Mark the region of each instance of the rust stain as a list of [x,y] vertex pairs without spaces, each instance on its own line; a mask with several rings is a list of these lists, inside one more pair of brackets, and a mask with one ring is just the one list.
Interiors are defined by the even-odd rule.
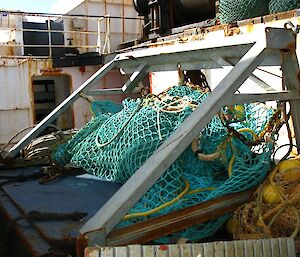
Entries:
[[240,33],[240,27],[239,29],[238,25],[236,25],[228,24],[224,29],[224,34],[227,38],[227,36],[232,36]]
[[88,245],[88,237],[84,234],[80,236],[76,241],[76,256],[79,257],[83,257],[84,255],[84,250]]
[[[88,15],[89,15],[88,10],[88,1],[86,0],[84,2],[85,14]],[[86,33],[89,29],[89,21],[87,18],[85,21],[85,31]],[[85,44],[86,46],[89,45],[89,35],[87,34],[84,35],[85,39]],[[87,52],[86,48],[84,51],[85,52]]]
[[87,247],[86,249],[85,247],[84,253],[84,257],[86,257],[99,256],[99,247]]
[[251,33],[252,32],[254,31],[254,25],[253,24],[250,24],[246,25],[247,32]]
[[28,62],[28,69],[29,85],[28,85],[30,100],[31,111],[32,119],[32,124],[35,124],[36,121],[35,116],[36,116],[35,113],[34,94],[33,81],[34,74],[33,76],[34,70],[33,72],[32,61],[34,60],[29,59]]
[[290,11],[281,13],[271,14],[263,17],[263,22],[268,22],[276,20],[286,19],[296,17],[297,15],[297,11],[295,10]]
[[122,42],[126,41],[125,40],[125,21],[124,16],[125,18],[125,13],[124,0],[123,0],[122,5]]
[[288,43],[286,48],[292,50],[296,49],[296,42],[292,42]]
[[58,70],[54,70],[48,69],[50,70],[41,70],[41,75],[46,76],[57,76],[62,75],[62,71]]
[[15,55],[14,51],[14,47],[12,46],[8,46],[8,55],[14,56]]
[[[63,73],[61,74],[69,77],[70,87],[70,95],[73,91],[74,93],[73,79],[72,75],[71,75],[68,73]],[[75,127],[75,116],[74,105],[71,107],[69,108],[71,108],[72,120],[72,127]]]
[[159,248],[159,250],[163,251],[167,251],[169,247],[166,245],[160,245]]
[[103,227],[102,229],[92,230],[86,233],[82,234],[78,237],[77,236],[75,244],[76,252],[76,256],[79,257],[84,257],[84,253],[86,248],[88,247],[89,243],[89,236],[93,234],[94,233],[104,232],[104,231]]

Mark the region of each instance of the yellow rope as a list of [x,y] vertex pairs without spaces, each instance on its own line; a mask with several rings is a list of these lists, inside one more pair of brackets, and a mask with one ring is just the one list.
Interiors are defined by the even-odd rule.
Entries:
[[[250,133],[253,137],[254,140],[258,140],[258,136],[257,135],[252,129],[247,128],[243,128],[238,130],[236,130],[240,133]],[[236,158],[236,154],[234,152],[230,160],[228,167],[228,172],[229,178],[232,174],[233,170],[233,166]],[[232,147],[232,136],[230,139],[231,149]]]
[[180,193],[177,197],[170,201],[157,207],[145,212],[134,213],[124,216],[123,220],[126,220],[134,218],[149,216],[150,215],[156,213],[161,210],[173,204],[179,200],[184,197],[185,194],[189,191],[190,187],[190,186],[187,180],[184,179],[185,187],[184,191]]
[[[232,145],[232,141],[233,137],[231,135],[227,140],[226,142],[222,142],[217,148],[217,150],[215,153],[209,154],[198,154],[198,158],[202,160],[208,161],[209,160],[214,160],[218,158],[220,158],[220,156],[222,153],[222,148],[223,150],[226,148],[226,144],[229,142],[233,153],[234,151]],[[228,167],[228,172],[229,178],[232,174],[233,170],[233,166],[236,158],[236,154],[234,152],[230,160]],[[243,128],[238,130],[236,130],[240,133],[249,133],[253,136],[254,140],[258,140],[258,137],[256,133],[252,130],[248,128]],[[198,147],[198,143],[197,139],[192,142],[192,150],[194,153],[196,152]]]
[[[295,216],[296,220],[295,228],[293,232],[290,236],[290,237],[295,238],[297,235],[299,231],[300,225],[300,216],[299,211],[294,205],[294,203],[298,203],[299,199],[288,199],[288,197],[284,194],[282,189],[274,180],[274,179],[276,175],[279,171],[278,164],[273,170],[270,175],[268,180],[263,183],[258,191],[257,204],[259,212],[258,220],[257,225],[262,226],[260,227],[264,228],[265,232],[270,235],[271,233],[271,228],[276,219],[286,208],[290,208],[293,212]],[[263,214],[262,211],[262,206],[263,202],[262,195],[263,189],[267,184],[271,184],[273,188],[279,197],[280,197],[281,203],[267,212]],[[273,216],[267,225],[265,222],[268,218],[272,216],[273,214]]]
[[259,138],[255,132],[251,129],[247,128],[244,128],[237,130],[240,134],[241,133],[247,132],[250,133],[253,137],[253,138],[255,141],[259,139]]
[[188,194],[194,194],[205,191],[212,191],[216,189],[215,187],[208,187],[206,188],[202,188],[189,191]]
[[234,162],[235,162],[236,155],[234,154],[233,154],[230,160],[228,167],[228,176],[231,177],[232,175]]

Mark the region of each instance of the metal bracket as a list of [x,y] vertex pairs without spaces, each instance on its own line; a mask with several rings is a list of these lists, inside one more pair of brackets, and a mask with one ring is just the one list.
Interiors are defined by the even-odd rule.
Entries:
[[266,28],[266,44],[268,48],[274,49],[278,49],[283,50],[283,49],[288,50],[295,50],[296,48],[296,37],[294,32],[292,29],[272,28]]

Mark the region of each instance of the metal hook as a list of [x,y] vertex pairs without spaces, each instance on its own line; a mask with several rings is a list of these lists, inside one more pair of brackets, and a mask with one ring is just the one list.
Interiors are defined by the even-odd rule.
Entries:
[[286,29],[290,29],[295,33],[293,34],[298,34],[300,29],[299,25],[295,26],[291,21],[287,21],[284,25],[284,28]]

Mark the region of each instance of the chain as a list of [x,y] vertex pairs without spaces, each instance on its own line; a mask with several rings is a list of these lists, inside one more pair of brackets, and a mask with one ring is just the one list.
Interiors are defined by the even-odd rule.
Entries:
[[279,107],[276,111],[271,117],[264,129],[258,136],[258,140],[253,140],[249,139],[244,135],[236,130],[232,127],[231,127],[229,122],[224,118],[224,114],[222,111],[220,114],[220,118],[223,125],[225,126],[229,133],[229,136],[233,136],[237,138],[246,145],[249,146],[256,146],[266,141],[266,135],[269,134],[268,137],[270,137],[278,132],[282,126],[285,122],[285,121],[281,119],[282,113],[282,109]]

